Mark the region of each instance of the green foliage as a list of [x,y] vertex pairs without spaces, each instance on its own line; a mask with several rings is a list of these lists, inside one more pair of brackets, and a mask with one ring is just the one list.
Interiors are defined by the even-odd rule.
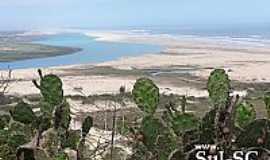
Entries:
[[159,102],[159,88],[154,84],[152,80],[145,78],[141,78],[137,80],[133,88],[132,92],[133,98],[135,102],[141,110],[147,114],[154,114],[156,110],[157,106]]
[[237,138],[236,143],[238,147],[243,147],[247,148],[254,147],[263,147],[269,149],[270,149],[270,141],[268,137],[270,136],[269,131],[270,125],[270,121],[267,119],[259,119],[257,120],[256,120],[247,125]]
[[63,148],[68,148],[76,150],[81,138],[81,134],[80,130],[70,130],[68,133],[66,140],[63,145],[65,147]]
[[264,103],[265,103],[268,117],[269,120],[270,118],[270,92],[266,92],[268,93],[265,93],[264,99]]
[[36,117],[30,105],[23,102],[18,103],[16,106],[15,106],[13,110],[10,111],[11,117],[12,115],[13,120],[26,124],[31,124],[36,118]]
[[47,115],[39,115],[41,116],[37,117],[36,121],[33,123],[33,127],[35,128],[40,132],[42,132],[48,130],[50,127],[51,129],[52,124],[51,122],[51,118],[46,116]]
[[40,110],[42,114],[48,117],[52,117],[52,115],[54,111],[56,106],[53,105],[49,103],[43,99],[40,101],[39,107],[40,105]]
[[43,76],[41,70],[38,70],[41,80],[40,79],[40,84],[39,86],[35,80],[33,82],[38,89],[40,89],[42,95],[45,101],[53,106],[55,106],[61,104],[64,98],[63,93],[62,86],[62,82],[60,78],[58,76],[51,74]]
[[27,136],[23,134],[11,134],[7,140],[8,145],[16,150],[16,148],[28,142],[29,139],[27,139]]
[[27,136],[29,140],[33,135],[33,131],[31,126],[29,125],[25,125],[19,122],[14,121],[14,122],[11,123],[9,129],[7,130],[11,133],[16,134],[23,134]]
[[24,144],[28,142],[29,142],[29,140],[27,136],[24,133],[20,132],[14,132],[10,130],[0,130],[0,158],[7,160],[11,160],[15,159],[16,151],[19,146]]
[[156,145],[157,138],[161,135],[164,128],[163,129],[161,122],[160,124],[159,120],[154,118],[150,116],[146,116],[148,117],[144,117],[144,119],[142,121],[141,132],[143,135],[143,143],[149,148],[154,148]]
[[147,150],[151,152],[156,155],[158,159],[163,160],[167,159],[169,155],[169,153],[173,151],[177,146],[177,139],[171,135],[169,130],[160,122],[160,120],[155,118],[151,116],[146,116],[142,121],[140,131],[139,133],[142,134],[143,138],[142,141],[145,146],[146,146]]
[[4,127],[8,127],[10,120],[10,116],[8,115],[1,115],[0,118],[0,130],[6,128]]
[[82,127],[82,137],[86,137],[86,136],[89,132],[93,125],[93,118],[91,116],[87,116],[83,122]]
[[235,121],[235,125],[239,127],[243,128],[250,123],[256,119],[256,112],[252,104],[248,103],[242,103],[238,105],[236,109]]
[[172,127],[174,131],[177,135],[180,135],[190,130],[198,129],[199,123],[198,117],[197,119],[193,114],[189,114],[185,113],[183,114],[177,114],[173,117],[172,118],[172,122],[171,120],[172,126]]
[[54,118],[54,127],[57,129],[61,128],[65,130],[68,130],[70,123],[71,119],[70,112],[70,107],[68,103],[66,102],[56,108]]
[[[170,160],[181,160],[185,157],[192,157],[194,146],[196,144],[212,144],[220,142],[222,148],[226,142],[229,147],[225,150],[236,149],[248,149],[252,147],[258,147],[263,150],[270,149],[270,119],[256,119],[256,113],[254,107],[248,103],[242,103],[236,106],[233,100],[230,101],[229,95],[230,89],[230,81],[228,76],[223,69],[216,69],[211,74],[208,80],[207,86],[210,99],[215,107],[210,111],[200,120],[195,115],[185,112],[187,100],[184,95],[181,100],[177,99],[177,103],[172,101],[167,105],[161,106],[160,110],[165,108],[168,109],[160,113],[156,112],[160,100],[159,93],[159,89],[150,79],[142,78],[137,80],[132,91],[133,98],[139,109],[143,111],[141,123],[131,127],[127,127],[124,119],[121,123],[124,131],[133,134],[135,142],[133,150],[136,155],[132,155],[132,159],[138,160],[147,159]],[[34,153],[37,158],[36,150],[40,149],[40,155],[45,155],[43,159],[62,160],[68,160],[68,156],[63,151],[68,148],[77,150],[82,160],[87,157],[87,145],[85,142],[85,138],[89,131],[93,126],[93,118],[89,116],[84,119],[81,130],[74,131],[69,129],[71,118],[71,114],[70,107],[63,95],[62,84],[60,78],[54,75],[45,75],[44,77],[39,69],[41,80],[39,86],[35,80],[34,83],[40,90],[43,97],[39,103],[41,108],[41,113],[37,116],[33,113],[31,105],[22,102],[18,103],[10,112],[11,116],[14,121],[10,121],[10,117],[7,115],[0,116],[0,158],[7,160],[11,160],[15,159],[16,151],[20,151],[22,145],[30,142],[35,138],[34,134],[39,133],[37,137],[41,137],[40,145],[32,150],[24,150],[25,155],[30,159],[34,159]],[[270,114],[270,92],[265,95],[264,99],[269,116]],[[115,149],[112,155],[120,155],[120,149]],[[119,88],[123,97],[125,92],[124,88]],[[182,106],[182,112],[177,110],[180,105]],[[236,137],[235,143],[231,143],[234,137]],[[234,112],[232,107],[236,107]],[[190,152],[192,156],[187,156]],[[224,129],[228,130],[226,133]]]
[[226,70],[220,69],[214,69],[216,70],[212,71],[210,76],[208,80],[207,87],[209,94],[210,99],[214,106],[217,107],[222,107],[224,108],[229,99],[230,85],[230,81],[228,76],[225,71]]
[[199,139],[200,143],[209,144],[213,144],[214,142],[215,136],[216,138],[215,131],[215,123],[216,109],[212,109],[211,111],[207,112],[203,118],[202,117],[201,123],[199,129],[200,134],[199,135]]
[[55,158],[54,160],[69,160],[68,156],[64,153],[59,153]]

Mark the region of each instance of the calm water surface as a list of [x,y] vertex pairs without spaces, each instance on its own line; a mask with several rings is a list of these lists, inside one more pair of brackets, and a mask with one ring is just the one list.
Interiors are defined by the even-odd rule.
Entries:
[[83,50],[72,54],[69,54],[60,56],[36,59],[33,59],[17,61],[4,63],[0,63],[0,69],[7,69],[9,65],[9,67],[13,69],[25,68],[42,67],[46,67],[64,65],[80,64],[89,63],[96,63],[113,60],[123,57],[138,56],[149,53],[157,53],[161,51],[162,47],[154,45],[123,43],[101,42],[95,41],[95,39],[91,37],[80,34],[64,34],[52,36],[43,40],[32,42],[35,43],[44,44],[48,45],[61,46],[81,48]]

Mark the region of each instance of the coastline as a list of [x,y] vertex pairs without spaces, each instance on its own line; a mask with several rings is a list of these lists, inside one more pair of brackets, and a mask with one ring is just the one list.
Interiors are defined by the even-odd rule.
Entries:
[[[73,95],[80,94],[75,88],[81,88],[83,93],[87,95],[94,94],[114,94],[118,92],[120,86],[125,86],[127,91],[131,91],[133,85],[136,79],[142,76],[149,76],[155,80],[160,87],[162,93],[185,95],[199,97],[208,97],[207,93],[205,89],[205,81],[209,75],[213,68],[224,68],[228,73],[232,80],[244,83],[266,83],[270,82],[270,74],[267,69],[270,67],[270,46],[266,45],[262,46],[252,45],[225,45],[217,40],[213,42],[189,38],[182,39],[166,35],[134,34],[126,32],[87,32],[86,35],[95,37],[97,41],[133,43],[145,43],[165,46],[166,50],[159,54],[150,54],[134,57],[123,57],[116,60],[99,63],[94,63],[43,68],[44,73],[51,73],[59,75],[62,78],[66,95]],[[31,80],[38,78],[35,67],[31,69],[19,69],[13,71],[13,78],[16,82],[12,83],[8,94],[21,96],[26,95],[37,94],[38,90],[33,86]],[[157,70],[157,74],[151,74],[152,70]],[[135,71],[141,74],[134,74]],[[190,81],[189,84],[184,82],[186,81]],[[2,75],[6,71],[1,71]]]

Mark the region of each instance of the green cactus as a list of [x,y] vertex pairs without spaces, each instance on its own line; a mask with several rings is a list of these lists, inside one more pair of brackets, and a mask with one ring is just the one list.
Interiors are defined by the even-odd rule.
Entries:
[[51,128],[52,125],[51,118],[44,115],[39,115],[41,116],[38,116],[34,124],[32,125],[41,132],[48,130],[50,128]]
[[158,119],[154,118],[151,116],[146,116],[148,117],[144,117],[144,119],[142,121],[141,132],[143,135],[143,143],[149,148],[153,149],[156,145],[157,138],[161,135],[162,135],[162,125],[159,121]]
[[236,143],[238,147],[250,148],[251,147],[263,147],[269,149],[270,149],[270,144],[269,135],[270,137],[269,131],[270,125],[270,121],[266,119],[258,119],[248,124],[236,139]]
[[10,111],[11,117],[12,115],[13,120],[20,122],[24,124],[30,124],[35,121],[36,117],[30,105],[23,102],[18,103],[16,106],[15,106],[13,110]]
[[39,104],[41,113],[45,116],[48,117],[52,118],[53,117],[53,113],[55,109],[56,106],[52,105],[43,99],[42,99]]
[[152,80],[145,78],[141,78],[137,80],[132,91],[133,98],[135,102],[138,106],[144,113],[149,114],[151,115],[155,113],[157,106],[159,102],[159,88],[154,84]]
[[177,114],[173,116],[171,120],[172,126],[172,127],[174,131],[177,135],[181,135],[186,132],[190,130],[198,129],[199,123],[198,117],[197,119],[193,114],[189,114],[185,113],[183,114]]
[[216,113],[216,109],[213,109],[211,110],[205,114],[206,115],[202,118],[201,123],[199,129],[200,134],[199,135],[199,139],[200,143],[209,144],[213,144],[216,137],[215,132],[215,121]]
[[266,92],[264,96],[264,102],[266,106],[267,113],[268,117],[269,120],[270,118],[270,92]]
[[70,124],[71,118],[70,113],[71,113],[69,104],[66,102],[64,102],[64,103],[56,108],[54,118],[54,126],[56,129],[61,128],[65,129],[63,130],[68,130]]
[[80,130],[72,130],[68,131],[68,133],[67,138],[63,145],[64,148],[69,148],[75,150],[76,150],[81,138],[81,134]]
[[220,107],[225,108],[226,105],[229,99],[230,87],[230,81],[228,76],[225,71],[226,70],[220,69],[214,69],[216,70],[212,71],[210,76],[208,80],[207,87],[209,94],[210,99],[214,106],[216,107]]
[[251,122],[255,120],[256,118],[256,112],[252,104],[248,103],[242,103],[238,105],[236,109],[235,120],[235,125],[239,127],[243,128]]
[[141,124],[140,133],[143,138],[142,139],[143,144],[146,146],[147,150],[151,152],[157,156],[157,159],[163,160],[167,159],[169,155],[177,146],[177,139],[171,135],[169,130],[160,122],[160,120],[151,116],[148,116],[144,117]]
[[85,138],[87,134],[88,134],[90,130],[93,126],[93,118],[91,116],[87,116],[83,122],[82,127],[82,137]]
[[68,131],[71,119],[70,112],[70,107],[68,103],[66,102],[64,102],[64,103],[57,107],[55,111],[54,120],[54,127],[57,131],[59,140],[61,145],[61,149],[64,149],[65,146],[64,146],[66,142],[68,137],[67,136]]
[[34,85],[39,89],[45,101],[54,106],[58,105],[62,103],[64,98],[63,94],[62,83],[61,79],[58,76],[51,74],[43,76],[41,71],[39,68],[38,72],[40,76],[41,80],[40,81],[40,86],[34,79],[33,81]]

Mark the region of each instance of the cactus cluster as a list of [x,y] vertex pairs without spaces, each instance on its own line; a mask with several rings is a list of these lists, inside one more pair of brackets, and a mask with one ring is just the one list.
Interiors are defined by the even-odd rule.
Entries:
[[[145,151],[143,155],[147,155],[149,156],[140,159],[149,159],[156,156],[158,160],[167,159],[173,159],[177,160],[186,159],[193,159],[196,152],[194,148],[196,144],[217,144],[220,150],[224,150],[226,154],[239,149],[246,151],[253,147],[260,147],[260,156],[270,149],[270,121],[267,119],[256,119],[256,112],[253,105],[245,101],[240,101],[239,96],[230,96],[231,87],[229,77],[223,69],[216,69],[211,74],[208,80],[207,87],[212,108],[201,120],[194,115],[186,112],[187,99],[184,95],[181,100],[181,106],[182,110],[178,112],[176,104],[172,102],[170,102],[163,107],[167,109],[162,112],[162,116],[158,117],[156,113],[158,101],[153,101],[153,99],[158,100],[157,87],[150,79],[145,78],[137,80],[132,91],[133,99],[137,105],[145,114],[138,131],[142,136],[141,140],[144,147],[140,147],[140,151]],[[270,94],[266,94],[264,98],[269,117],[270,109]],[[162,147],[156,142],[166,135],[166,141],[162,143]],[[168,151],[167,149],[159,150],[161,148],[168,148],[168,146],[172,146]],[[138,150],[138,146],[134,149]],[[168,142],[170,145],[166,145]]]
[[[208,80],[207,87],[211,104],[210,110],[201,118],[187,111],[189,97],[184,96],[176,100],[180,103],[169,101],[163,106],[160,102],[160,96],[159,89],[155,83],[149,78],[141,78],[137,80],[133,88],[132,93],[133,100],[142,112],[142,117],[136,126],[130,126],[129,130],[134,139],[133,154],[130,159],[141,160],[147,159],[160,160],[178,160],[193,159],[196,152],[194,148],[196,144],[214,144],[218,145],[219,149],[224,150],[226,154],[236,150],[248,151],[252,148],[256,148],[260,153],[259,159],[265,159],[265,153],[270,151],[270,93],[266,93],[264,97],[268,117],[263,119],[257,119],[256,114],[255,107],[246,100],[242,100],[239,96],[230,96],[231,87],[229,77],[223,69],[216,69],[211,74]],[[69,158],[65,153],[65,149],[69,148],[77,153],[77,160],[85,160],[86,144],[86,137],[93,125],[93,119],[89,116],[85,118],[82,124],[81,130],[70,130],[71,114],[70,106],[64,96],[61,79],[55,75],[50,74],[43,76],[41,70],[38,70],[41,82],[33,81],[34,85],[39,89],[42,97],[39,103],[40,111],[35,113],[31,108],[35,107],[22,101],[10,109],[10,115],[0,115],[0,158],[5,157],[5,160],[12,160],[17,158],[18,160],[37,159],[66,160]],[[122,87],[121,94],[124,94],[125,90]]]
[[[161,160],[167,159],[171,157],[170,159],[175,159],[175,156],[178,154],[183,152],[183,148],[178,146],[183,145],[183,139],[179,137],[182,136],[188,131],[192,129],[197,129],[199,122],[197,118],[192,114],[185,113],[186,101],[185,97],[183,97],[181,105],[182,105],[182,112],[176,110],[176,107],[173,102],[168,102],[168,105],[165,106],[166,110],[160,118],[155,114],[159,103],[159,89],[153,82],[153,81],[147,78],[142,78],[137,80],[132,91],[132,95],[135,102],[140,109],[144,112],[142,121],[140,126],[137,132],[141,137],[138,143],[142,143],[146,151],[139,148],[135,150],[140,150],[141,154],[147,156],[144,158],[148,159],[155,158]],[[174,155],[172,155],[175,150],[179,149],[179,151]]]
[[0,117],[0,155],[2,159],[11,160],[16,159],[20,160],[51,159],[67,160],[68,158],[64,152],[67,147],[79,152],[78,148],[80,141],[84,141],[85,137],[94,123],[91,117],[87,117],[84,123],[81,131],[74,131],[69,129],[71,118],[70,107],[65,98],[63,92],[61,79],[55,75],[52,74],[43,76],[41,70],[37,70],[40,76],[40,83],[38,84],[36,80],[33,80],[34,85],[39,89],[42,96],[39,105],[41,111],[36,113],[31,109],[35,106],[28,104],[22,101],[20,102],[10,110],[10,115],[4,115]]

